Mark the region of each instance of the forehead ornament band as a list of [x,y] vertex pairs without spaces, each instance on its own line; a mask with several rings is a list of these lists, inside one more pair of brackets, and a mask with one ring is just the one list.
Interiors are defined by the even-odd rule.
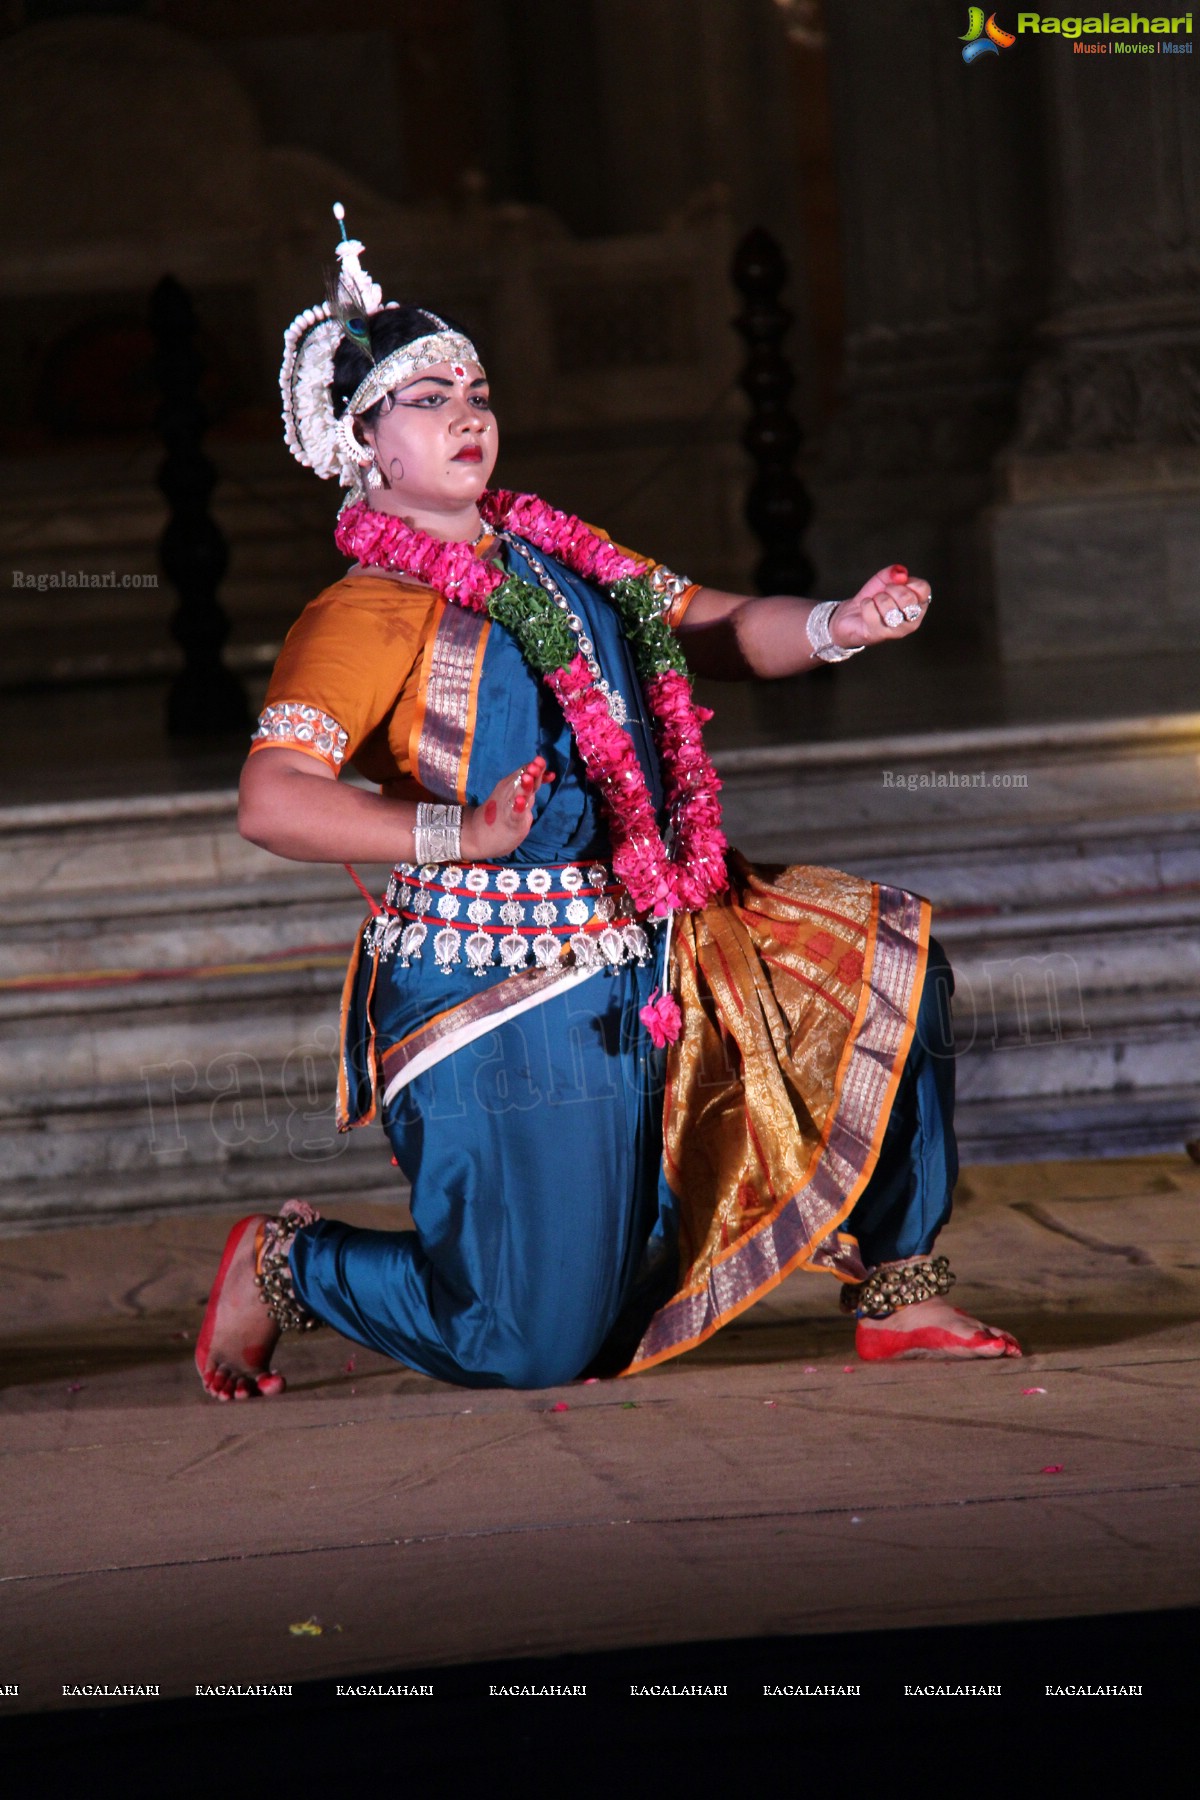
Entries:
[[[478,355],[469,339],[444,328],[441,332],[419,338],[395,351],[376,364],[348,401],[346,412],[357,416],[368,409],[389,392],[425,369],[458,358],[478,362]],[[461,362],[454,361],[453,374],[462,379],[466,372]]]

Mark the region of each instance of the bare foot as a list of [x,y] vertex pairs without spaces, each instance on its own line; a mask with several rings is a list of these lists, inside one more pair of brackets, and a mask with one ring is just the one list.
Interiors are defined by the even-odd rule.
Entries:
[[263,1300],[255,1280],[255,1235],[264,1215],[251,1215],[235,1224],[227,1240],[196,1345],[195,1359],[205,1390],[220,1401],[241,1400],[283,1392],[285,1378],[269,1366],[280,1332]]
[[939,1297],[904,1305],[885,1319],[863,1318],[857,1321],[856,1350],[862,1360],[889,1360],[938,1357],[969,1358],[1021,1357],[1020,1345],[1010,1333],[986,1325]]

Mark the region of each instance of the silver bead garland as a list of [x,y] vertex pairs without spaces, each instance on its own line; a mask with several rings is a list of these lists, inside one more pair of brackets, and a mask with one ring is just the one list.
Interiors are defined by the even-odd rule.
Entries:
[[524,557],[534,574],[537,583],[564,615],[565,621],[576,640],[594,685],[604,696],[611,716],[616,724],[623,725],[629,721],[628,707],[621,693],[612,688],[602,672],[595,654],[595,646],[585,631],[583,619],[572,610],[570,603],[545,565],[524,543],[516,544],[511,533],[499,530],[497,536]]

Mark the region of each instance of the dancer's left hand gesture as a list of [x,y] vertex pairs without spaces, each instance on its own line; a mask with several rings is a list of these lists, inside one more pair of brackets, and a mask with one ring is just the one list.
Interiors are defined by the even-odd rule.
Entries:
[[931,600],[931,589],[928,581],[910,576],[904,565],[893,565],[874,574],[853,598],[839,604],[829,621],[830,636],[842,648],[855,648],[898,639],[910,635],[920,627]]

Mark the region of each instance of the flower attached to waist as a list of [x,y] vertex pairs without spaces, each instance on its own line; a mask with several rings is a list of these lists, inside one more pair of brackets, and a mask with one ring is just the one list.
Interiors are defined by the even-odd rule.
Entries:
[[659,994],[657,987],[653,992],[650,1001],[639,1010],[639,1019],[649,1032],[656,1048],[662,1048],[678,1039],[682,1026],[682,1013],[677,1001],[669,994]]

